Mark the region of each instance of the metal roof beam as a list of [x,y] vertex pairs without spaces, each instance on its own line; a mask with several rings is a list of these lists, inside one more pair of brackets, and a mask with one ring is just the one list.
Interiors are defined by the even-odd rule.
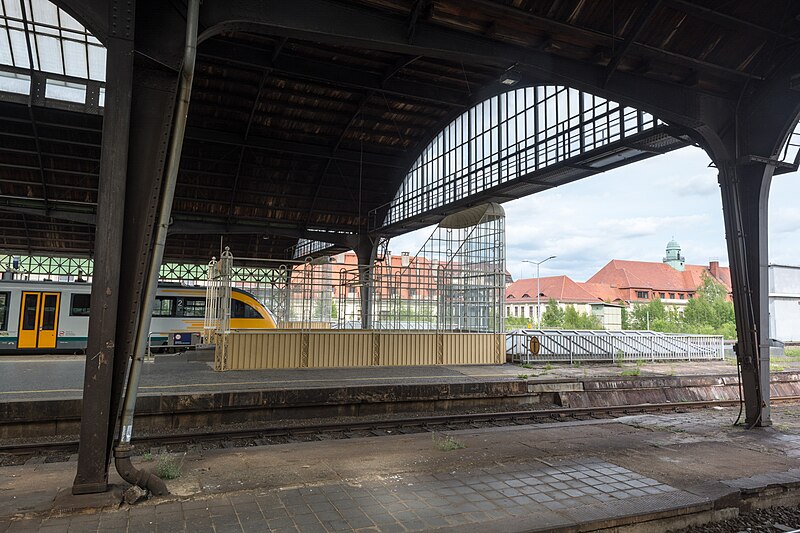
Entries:
[[7,199],[0,202],[0,211],[15,213],[23,215],[29,215],[43,217],[48,217],[52,219],[69,221],[81,224],[94,225],[96,220],[96,216],[93,212],[85,211],[74,211],[56,207],[46,206],[37,201],[35,202],[13,202]]
[[[246,0],[228,0],[205,3],[202,17],[203,26],[208,28],[201,37],[204,41],[221,32],[238,31],[276,35],[325,43],[437,58],[458,62],[468,62],[504,68],[515,63],[539,83],[559,83],[590,92],[648,112],[665,120],[688,126],[698,126],[697,110],[709,96],[698,90],[670,84],[623,72],[617,73],[603,89],[599,83],[603,78],[605,68],[541,51],[501,42],[427,23],[417,25],[414,42],[407,43],[407,21],[354,5],[346,5],[325,0],[299,0],[277,4],[268,10],[260,9],[259,4]],[[730,98],[715,97],[730,103]]]
[[614,54],[606,68],[605,78],[603,84],[605,86],[634,42],[641,34],[643,30],[649,23],[662,0],[649,0],[640,6],[633,26],[628,33],[621,47],[615,50]]
[[239,65],[250,69],[261,70],[267,69],[287,75],[326,83],[358,90],[372,90],[399,97],[416,99],[456,107],[465,107],[469,101],[469,97],[466,93],[431,84],[396,79],[389,83],[385,83],[382,75],[369,73],[363,70],[328,62],[284,56],[272,61],[257,48],[219,39],[213,39],[201,45],[198,49],[199,58],[210,58],[234,65]]
[[798,38],[782,33],[775,29],[768,28],[757,24],[751,21],[732,16],[715,9],[710,8],[685,0],[665,0],[669,4],[675,9],[696,17],[715,23],[732,30],[743,30],[758,33],[762,38],[771,40],[776,37],[781,40],[794,43],[800,42]]
[[[238,134],[194,127],[187,127],[186,134],[186,139],[241,147],[243,145],[250,149],[279,152],[324,159],[333,159],[350,162],[359,163],[362,156],[359,152],[348,150],[331,151],[330,147],[261,137],[253,135],[245,142],[242,136]],[[404,168],[403,163],[395,158],[385,155],[372,152],[363,152],[363,161],[365,165],[378,166],[394,168]]]
[[354,246],[357,242],[357,236],[353,234],[314,231],[306,229],[306,226],[284,224],[258,223],[249,223],[241,222],[229,223],[223,219],[188,220],[176,219],[170,226],[169,235],[184,234],[251,234],[258,235],[263,234],[293,238],[303,238],[317,240],[321,240],[342,246]]
[[[241,173],[244,156],[247,147],[246,145],[264,85],[271,70],[263,70],[260,80],[257,92],[252,104],[246,125],[243,135],[244,144],[241,146],[233,185],[231,189],[230,202],[228,212],[229,221],[233,215],[234,205]],[[269,61],[274,62],[279,56],[287,40],[286,38],[282,38],[277,43]]]

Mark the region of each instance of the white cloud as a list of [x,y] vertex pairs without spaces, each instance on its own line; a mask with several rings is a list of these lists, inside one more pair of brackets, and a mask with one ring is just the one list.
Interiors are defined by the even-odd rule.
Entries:
[[673,190],[679,197],[694,196],[698,196],[702,197],[711,196],[717,197],[720,193],[719,185],[714,171],[708,172],[684,177],[676,176],[672,181]]
[[[535,276],[535,266],[521,262],[525,260],[540,260],[551,255],[558,257],[540,266],[542,276],[566,274],[579,281],[585,280],[612,259],[661,261],[668,241],[673,237],[678,240],[689,264],[706,264],[710,259],[728,264],[721,203],[715,170],[708,167],[709,158],[701,149],[687,148],[504,204],[506,215],[508,269],[515,278]],[[770,199],[770,261],[800,265],[800,173],[774,177]],[[405,251],[416,252],[433,229],[429,228],[392,240],[390,248],[396,252]]]

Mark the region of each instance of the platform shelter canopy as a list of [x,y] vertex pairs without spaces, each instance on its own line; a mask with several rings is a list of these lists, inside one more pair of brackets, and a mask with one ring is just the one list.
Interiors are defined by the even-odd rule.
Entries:
[[[530,194],[696,141],[685,134],[707,126],[689,118],[699,109],[735,108],[738,97],[759,91],[783,69],[800,44],[795,21],[800,9],[792,0],[763,3],[749,1],[618,0],[614,3],[553,0],[514,3],[492,0],[297,0],[269,5],[245,0],[205,0],[201,8],[198,59],[167,250],[167,259],[202,262],[219,251],[221,235],[231,248],[281,260],[303,255],[298,249],[316,254],[353,249],[360,234],[397,234],[432,224],[463,207]],[[83,256],[93,255],[105,91],[107,3],[96,0],[1,0],[0,11],[0,224],[6,229],[0,247],[7,252]],[[137,1],[138,27],[183,20],[181,3]],[[177,64],[158,57],[162,46],[136,51],[136,64],[151,71],[177,71]],[[528,115],[555,105],[559,110],[543,119],[538,137],[529,131]],[[620,129],[618,137],[592,138],[592,133]],[[582,117],[562,102],[584,105]],[[499,123],[482,127],[486,115]],[[175,31],[158,34],[166,43]]]

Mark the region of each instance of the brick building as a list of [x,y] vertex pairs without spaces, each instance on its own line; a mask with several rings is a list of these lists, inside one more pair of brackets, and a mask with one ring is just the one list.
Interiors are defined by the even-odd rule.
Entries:
[[528,317],[533,324],[544,310],[549,298],[555,299],[562,308],[572,304],[578,311],[596,316],[607,329],[621,329],[621,307],[645,303],[659,298],[666,305],[681,309],[694,297],[703,283],[704,276],[708,276],[725,287],[731,297],[731,280],[729,268],[720,266],[718,261],[712,261],[707,265],[688,265],[681,253],[680,245],[673,239],[667,245],[666,254],[661,262],[630,261],[613,259],[585,282],[575,282],[566,275],[540,278],[540,296],[541,308],[537,310],[536,278],[521,279],[508,285],[506,292],[506,317]]
[[704,276],[708,276],[725,287],[730,298],[732,288],[729,268],[720,266],[718,261],[712,261],[707,265],[688,265],[680,254],[680,246],[673,239],[667,246],[667,255],[660,263],[639,261],[612,260],[591,277],[583,285],[586,290],[601,297],[605,300],[627,304],[634,303],[644,303],[659,298],[667,305],[682,308],[695,296],[698,288],[702,286]]

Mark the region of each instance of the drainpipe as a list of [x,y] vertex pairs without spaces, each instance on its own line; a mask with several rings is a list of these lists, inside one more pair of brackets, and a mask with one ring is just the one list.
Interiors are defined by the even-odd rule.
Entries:
[[168,494],[165,483],[155,475],[134,467],[130,459],[133,449],[131,442],[135,405],[144,355],[148,341],[150,325],[170,218],[186,124],[195,64],[200,0],[188,0],[186,37],[184,57],[180,77],[172,137],[170,143],[162,197],[159,208],[159,217],[156,229],[153,254],[147,275],[144,293],[142,299],[143,304],[139,317],[132,361],[125,396],[118,443],[114,448],[115,464],[117,471],[124,480],[149,491],[156,496]]

